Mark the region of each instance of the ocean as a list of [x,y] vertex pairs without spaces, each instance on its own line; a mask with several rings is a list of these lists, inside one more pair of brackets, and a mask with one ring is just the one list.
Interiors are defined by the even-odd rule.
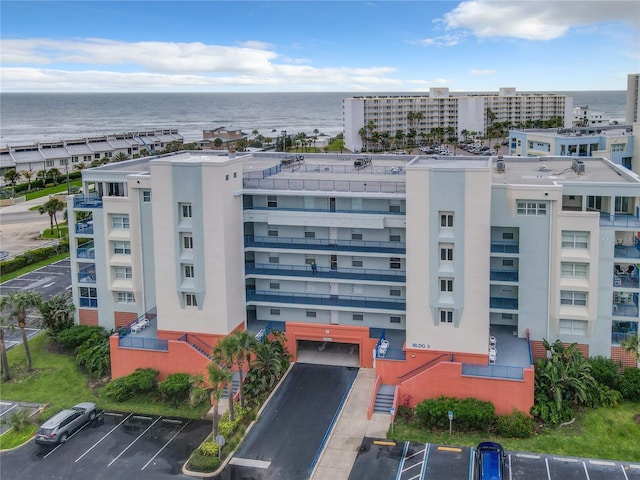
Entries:
[[[174,128],[189,142],[202,139],[202,131],[219,127],[238,128],[248,133],[256,130],[264,136],[278,136],[282,130],[294,134],[300,132],[311,133],[316,129],[322,134],[334,136],[342,131],[342,99],[356,95],[378,95],[378,93],[331,92],[327,93],[0,93],[0,146],[34,143],[40,141],[51,141],[124,132]],[[587,105],[593,110],[603,113],[606,118],[624,123],[626,111],[626,91],[577,91],[573,92],[553,92],[573,97],[574,106]],[[416,95],[416,93],[386,93],[379,95]]]

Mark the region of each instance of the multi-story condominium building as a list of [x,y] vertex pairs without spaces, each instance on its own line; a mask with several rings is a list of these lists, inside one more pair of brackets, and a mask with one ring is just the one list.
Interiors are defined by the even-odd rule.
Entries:
[[546,121],[560,116],[565,128],[572,127],[572,117],[573,99],[564,95],[550,94],[517,94],[515,88],[501,88],[497,94],[450,94],[448,88],[431,88],[428,95],[386,96],[362,96],[343,99],[344,139],[346,148],[352,151],[361,151],[364,147],[361,130],[369,125],[375,125],[375,131],[381,134],[387,133],[393,138],[399,129],[406,135],[415,129],[417,142],[426,137],[436,128],[452,131],[457,138],[463,139],[463,132],[474,132],[479,135],[485,134],[490,126],[498,122],[508,122],[514,126],[539,120]]
[[99,160],[104,158],[113,159],[120,153],[130,158],[139,155],[143,149],[150,153],[164,149],[168,144],[174,142],[183,143],[183,137],[174,129],[158,130],[121,133],[117,134],[29,144],[8,146],[0,149],[0,175],[10,169],[35,172],[52,168],[56,168],[62,171],[70,170],[79,165],[89,166],[94,160]]
[[539,156],[563,156],[586,157],[593,156],[609,158],[613,163],[632,169],[633,163],[635,139],[632,126],[602,126],[598,127],[587,127],[568,129],[537,129],[513,130],[509,132],[509,155],[534,157]]
[[617,342],[639,329],[640,177],[604,158],[466,157],[348,156],[325,154],[298,156],[263,153],[229,155],[212,152],[185,152],[116,163],[83,171],[84,196],[68,196],[74,304],[78,323],[118,330],[111,338],[112,372],[116,378],[141,367],[157,368],[163,376],[173,372],[203,373],[215,342],[236,329],[247,329],[261,339],[272,330],[284,331],[294,361],[303,358],[308,348],[349,361],[351,365],[377,369],[376,393],[382,384],[396,389],[395,400],[417,402],[436,395],[473,396],[494,402],[497,412],[528,411],[533,403],[533,358],[544,356],[543,339],[577,342],[585,355],[604,355],[635,366],[635,361]]
[[573,108],[573,114],[572,127],[583,127],[606,126],[610,124],[610,120],[604,116],[603,112],[597,112],[592,110],[587,106],[577,106]]
[[626,115],[626,123],[630,124],[639,123],[640,119],[640,73],[628,74],[627,93],[627,99],[626,104],[627,108]]

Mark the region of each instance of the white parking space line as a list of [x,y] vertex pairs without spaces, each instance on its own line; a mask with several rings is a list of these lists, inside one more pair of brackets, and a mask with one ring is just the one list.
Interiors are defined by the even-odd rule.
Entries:
[[[4,415],[12,410],[19,406],[16,404],[14,405],[1,413],[0,412],[0,417],[4,416]],[[4,405],[10,405],[10,403],[8,403]]]
[[0,401],[0,405],[10,405],[13,403],[11,402],[6,402]]
[[[80,428],[74,432],[71,436],[68,437],[67,442],[87,427],[92,422],[88,422]],[[56,446],[56,447],[46,454],[43,458],[46,458],[52,454],[60,448],[64,444],[60,443]]]
[[43,288],[46,288],[51,286],[55,284],[55,282],[53,282],[43,285]]
[[615,462],[602,460],[589,460],[589,463],[593,465],[604,466],[615,466],[616,464]]
[[624,465],[622,465],[620,466],[623,474],[625,478],[625,480],[629,480],[625,470]]
[[585,473],[587,480],[591,480],[590,479],[587,468],[586,463],[586,462],[582,461]]
[[549,465],[548,458],[545,457],[546,471],[547,469],[548,480],[551,480],[550,470]]
[[190,420],[188,420],[174,435],[170,438],[156,454],[140,469],[144,470],[155,459],[175,438],[190,422]]
[[552,457],[553,460],[556,461],[568,463],[578,463],[579,460],[578,459],[563,457]]
[[80,460],[91,451],[99,444],[104,440],[123,423],[129,419],[132,415],[132,413],[130,413],[130,414],[114,427],[100,439],[91,447],[77,459],[76,459],[74,463],[76,463]]
[[539,459],[541,458],[540,455],[527,454],[523,454],[519,453],[514,456],[521,458],[534,459]]
[[159,421],[160,421],[162,417],[159,417],[150,425],[135,439],[117,456],[107,465],[110,466],[116,461],[130,448],[150,429]]
[[511,455],[510,453],[508,457],[509,465],[509,479],[512,480],[512,468],[511,459]]

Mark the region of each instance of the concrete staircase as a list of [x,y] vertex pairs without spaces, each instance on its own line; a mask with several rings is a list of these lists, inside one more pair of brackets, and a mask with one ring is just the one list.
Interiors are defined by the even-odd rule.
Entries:
[[210,360],[212,360],[212,355],[204,350],[196,344],[194,343],[190,343],[191,346],[196,350],[206,357]]
[[393,406],[393,403],[395,391],[395,385],[380,385],[376,396],[373,413],[379,413],[390,414],[390,410]]
[[[234,396],[237,392],[238,392],[240,383],[239,378],[239,373],[234,371],[233,373],[232,380],[232,392]],[[221,400],[223,399],[227,399],[228,397],[228,385],[225,385],[221,396]]]

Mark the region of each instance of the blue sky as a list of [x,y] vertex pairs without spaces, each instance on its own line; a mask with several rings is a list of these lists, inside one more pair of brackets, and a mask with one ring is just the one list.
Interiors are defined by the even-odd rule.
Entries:
[[514,87],[520,91],[625,90],[627,74],[640,72],[640,1],[539,0],[529,1],[486,0],[452,1],[192,1],[0,1],[0,78],[2,91],[134,92],[139,91],[185,92],[263,92],[326,91],[349,92],[426,92],[431,87],[448,87],[452,91],[496,91],[501,87]]

